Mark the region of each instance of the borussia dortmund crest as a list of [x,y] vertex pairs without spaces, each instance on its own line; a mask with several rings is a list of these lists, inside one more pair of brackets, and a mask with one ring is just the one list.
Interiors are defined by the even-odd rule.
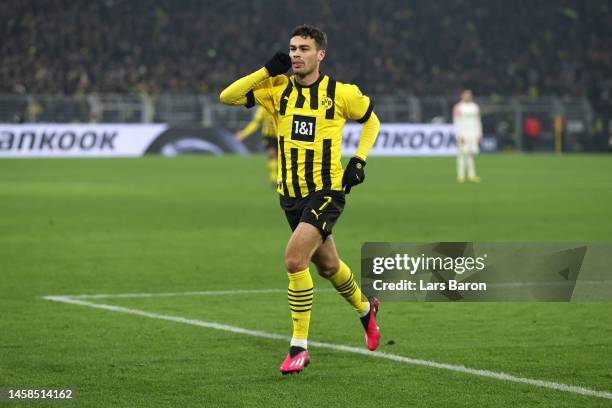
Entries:
[[321,101],[321,105],[326,109],[328,109],[332,107],[333,103],[334,103],[332,99],[328,97],[326,97]]

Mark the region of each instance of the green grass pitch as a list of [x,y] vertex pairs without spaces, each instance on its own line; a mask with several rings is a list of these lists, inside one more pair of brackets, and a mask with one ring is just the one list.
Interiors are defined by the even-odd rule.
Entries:
[[[583,407],[612,406],[612,400],[424,366],[419,366],[312,346],[312,363],[301,375],[282,377],[277,369],[287,350],[287,342],[46,300],[41,296],[58,295],[177,292],[277,288],[282,291],[263,294],[95,299],[89,301],[289,336],[290,321],[284,293],[288,281],[283,268],[283,250],[290,233],[274,192],[268,186],[263,156],[108,159],[1,160],[0,168],[0,388],[74,388],[74,407],[282,407],[365,407],[498,406]],[[612,242],[612,156],[481,155],[476,162],[484,183],[459,185],[455,181],[455,158],[370,158],[366,183],[353,189],[334,231],[340,254],[358,275],[360,245],[366,241]],[[456,304],[382,303],[379,321],[383,336],[381,352],[612,392],[612,302],[574,303],[486,303]],[[348,304],[331,290],[316,293],[311,325],[311,340],[363,348],[362,328]],[[315,276],[315,288],[331,288],[327,281]],[[26,401],[5,406],[31,406]]]

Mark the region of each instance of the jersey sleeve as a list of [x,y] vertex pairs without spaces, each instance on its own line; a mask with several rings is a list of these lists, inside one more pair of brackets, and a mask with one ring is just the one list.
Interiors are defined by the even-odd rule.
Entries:
[[233,82],[222,91],[219,96],[221,102],[227,105],[253,105],[253,91],[257,85],[267,80],[269,76],[265,68],[262,68]]
[[286,76],[281,75],[281,76],[272,77],[258,84],[246,95],[247,101],[245,105],[247,108],[251,108],[256,104],[262,106],[269,114],[274,114],[276,105],[275,100],[279,98],[279,92],[282,92],[288,80]]
[[356,85],[346,84],[342,86],[341,100],[342,98],[342,108],[344,116],[347,118],[355,120],[360,123],[366,122],[370,117],[373,110],[373,101],[367,96],[362,94],[358,87]]
[[257,104],[261,106],[267,110],[271,110],[273,106],[273,98],[271,90],[273,89],[273,79],[269,78],[256,85],[253,89],[246,94],[247,100],[245,106],[249,109],[253,107]]

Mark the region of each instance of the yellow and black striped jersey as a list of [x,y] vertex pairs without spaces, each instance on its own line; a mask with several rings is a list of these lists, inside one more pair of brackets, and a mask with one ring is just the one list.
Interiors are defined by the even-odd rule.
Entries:
[[261,125],[261,132],[262,136],[267,137],[271,137],[276,138],[277,132],[277,127],[276,118],[269,113],[266,109],[260,106],[256,111],[252,119],[243,130],[244,137],[247,137],[255,132]]
[[342,191],[342,177],[341,152],[342,128],[348,118],[362,123],[367,121],[372,113],[373,105],[369,97],[362,94],[357,86],[338,82],[326,75],[321,75],[317,81],[308,86],[299,85],[294,77],[279,75],[257,83],[246,95],[246,106],[251,107],[258,103],[276,118],[278,129],[278,186],[277,190],[280,194],[292,197],[303,197],[315,191],[325,189]]

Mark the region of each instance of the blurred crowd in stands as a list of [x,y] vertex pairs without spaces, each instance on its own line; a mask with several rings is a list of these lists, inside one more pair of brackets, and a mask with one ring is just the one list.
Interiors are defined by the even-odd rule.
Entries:
[[463,87],[470,87],[478,95],[587,96],[597,110],[612,107],[612,2],[605,0],[537,0],[496,1],[478,0],[410,1],[374,0],[366,1],[286,0],[217,1],[209,0],[107,0],[85,1],[63,0],[3,0],[0,4],[2,42],[0,56],[0,93],[24,94],[149,93],[215,93],[236,78],[257,69],[278,49],[287,49],[288,37],[293,27],[301,23],[317,24],[328,33],[329,45],[324,71],[345,82],[355,82],[369,94],[400,93],[418,95],[454,95]]

